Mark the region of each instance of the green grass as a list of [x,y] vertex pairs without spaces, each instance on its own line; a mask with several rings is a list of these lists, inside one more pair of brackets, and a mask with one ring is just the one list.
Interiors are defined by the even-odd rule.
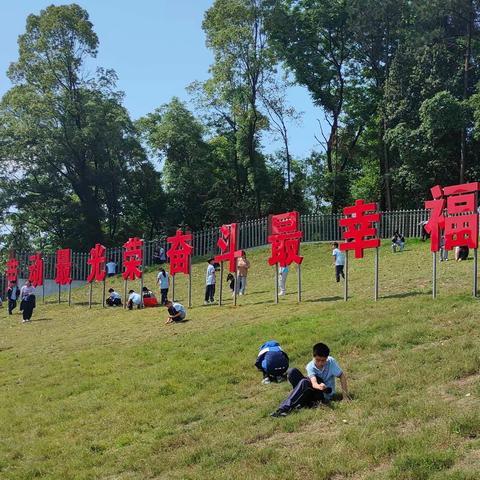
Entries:
[[[273,272],[266,264],[267,249],[250,251],[252,266],[247,294],[234,308],[229,297],[225,306],[201,306],[205,264],[194,265],[194,308],[188,310],[189,322],[166,326],[164,308],[131,311],[81,306],[88,299],[87,288],[74,291],[75,306],[48,304],[37,307],[32,324],[22,325],[18,314],[8,318],[4,307],[0,327],[0,479],[331,479],[399,479],[472,480],[480,477],[480,380],[479,303],[471,297],[472,261],[439,264],[439,298],[431,300],[431,257],[426,244],[411,241],[404,253],[391,254],[386,243],[381,252],[380,302],[373,302],[373,252],[369,252],[364,260],[350,261],[350,301],[342,302],[343,287],[335,283],[329,245],[303,245],[303,302],[297,305],[295,267],[290,272],[287,297],[273,305]],[[291,365],[304,369],[314,342],[325,341],[348,375],[354,402],[335,402],[331,407],[296,412],[286,418],[272,419],[269,415],[290,390],[287,384],[263,386],[253,365],[259,344],[270,338],[280,341],[290,356]],[[186,278],[178,278],[176,289],[178,300],[186,299]],[[151,271],[144,282],[153,289],[155,275]],[[101,287],[95,287],[94,299],[101,300]]]

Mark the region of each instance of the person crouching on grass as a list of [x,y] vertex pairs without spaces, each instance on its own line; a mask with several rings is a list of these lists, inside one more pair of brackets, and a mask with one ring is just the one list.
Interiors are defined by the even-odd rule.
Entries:
[[181,304],[176,302],[175,303],[169,300],[165,301],[165,307],[167,308],[169,316],[165,324],[171,324],[171,323],[184,321],[186,317],[186,311],[185,307]]
[[348,390],[347,380],[345,374],[334,358],[330,356],[330,351],[328,346],[322,343],[318,343],[313,346],[313,358],[311,362],[307,364],[306,369],[308,378],[304,377],[300,371],[295,368],[288,371],[287,377],[293,388],[288,397],[282,402],[277,410],[270,415],[273,417],[280,417],[285,416],[294,409],[305,407],[312,407],[319,403],[328,403],[333,397],[335,393],[335,379],[339,377],[342,388],[343,399],[347,401],[351,400]]

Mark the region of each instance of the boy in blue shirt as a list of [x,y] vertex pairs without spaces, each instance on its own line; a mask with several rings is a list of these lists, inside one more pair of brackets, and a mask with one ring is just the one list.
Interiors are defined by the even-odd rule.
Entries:
[[304,377],[298,369],[291,369],[288,373],[288,379],[292,385],[293,389],[287,399],[282,402],[277,410],[270,415],[276,417],[286,416],[293,409],[308,406],[312,406],[319,402],[326,403],[331,400],[335,392],[335,379],[339,377],[342,387],[343,399],[348,401],[351,400],[348,390],[347,380],[345,374],[334,358],[330,356],[330,351],[328,346],[322,343],[318,343],[313,346],[313,360],[307,364],[306,369],[308,378]]
[[344,270],[345,260],[345,256],[343,252],[338,248],[339,244],[335,241],[333,244],[332,256],[335,257],[335,267],[336,283],[340,282],[340,276],[345,279]]

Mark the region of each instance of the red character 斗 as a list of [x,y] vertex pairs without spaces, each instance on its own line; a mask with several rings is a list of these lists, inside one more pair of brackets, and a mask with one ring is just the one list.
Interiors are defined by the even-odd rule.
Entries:
[[30,264],[28,268],[29,270],[29,275],[28,280],[32,283],[33,287],[43,286],[44,267],[44,263],[41,252],[36,254],[29,257]]
[[8,282],[17,282],[18,280],[18,271],[19,263],[17,259],[13,256],[11,256],[8,260],[6,264],[6,275]]
[[219,255],[214,258],[216,262],[229,261],[229,271],[232,273],[236,271],[236,258],[241,257],[241,250],[236,250],[237,238],[237,223],[233,223],[228,225],[222,225],[220,228],[220,232],[221,236],[217,242],[217,245],[223,253]]
[[341,251],[355,250],[355,258],[363,258],[364,253],[364,249],[371,248],[375,248],[380,246],[380,238],[375,238],[377,235],[377,229],[373,224],[380,221],[380,214],[377,210],[377,204],[373,203],[365,204],[364,200],[356,200],[354,206],[344,207],[343,212],[346,217],[339,220],[339,226],[346,228],[342,233],[343,238],[347,241],[339,246]]
[[71,256],[71,249],[59,249],[56,253],[56,271],[55,282],[59,285],[68,285],[72,282],[71,271],[72,267]]
[[105,264],[106,260],[105,253],[106,250],[104,246],[100,244],[96,244],[95,247],[90,250],[90,254],[88,259],[87,264],[91,266],[89,274],[87,278],[87,282],[90,283],[94,280],[100,282],[104,280],[106,275],[105,268]]
[[[438,251],[440,246],[438,241],[441,234],[442,229],[444,229],[445,244],[445,250],[450,250],[455,247],[460,246],[467,246],[473,249],[478,248],[478,235],[479,221],[477,209],[478,193],[480,186],[479,181],[470,183],[451,186],[443,188],[436,186],[431,189],[434,200],[425,202],[426,207],[432,209],[432,214],[426,226],[427,231],[432,232],[431,251]],[[445,203],[446,201],[446,216],[444,216]],[[436,208],[433,207],[436,201]]]
[[178,229],[175,235],[167,238],[167,242],[172,245],[166,253],[170,263],[170,274],[174,275],[177,273],[183,273],[188,275],[190,272],[190,258],[193,251],[193,248],[191,244],[192,238],[192,234],[183,234],[182,230]]
[[123,246],[124,247],[123,258],[124,270],[122,273],[124,280],[134,280],[142,277],[142,272],[139,268],[143,262],[143,240],[137,237],[133,237],[128,240]]
[[301,264],[304,258],[299,255],[300,242],[303,237],[303,233],[298,230],[299,226],[299,217],[298,212],[289,212],[284,214],[272,215],[270,218],[270,230],[271,234],[268,237],[268,241],[272,246],[271,255],[267,262],[271,265],[279,264],[282,268],[293,263]]

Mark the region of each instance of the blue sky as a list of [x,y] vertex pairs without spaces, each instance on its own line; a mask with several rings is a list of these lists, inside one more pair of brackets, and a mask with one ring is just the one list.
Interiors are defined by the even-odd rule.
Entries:
[[[119,78],[118,87],[125,92],[125,104],[134,120],[170,100],[175,95],[187,101],[186,86],[195,80],[206,80],[209,66],[212,62],[212,55],[205,45],[205,36],[201,27],[204,12],[212,5],[213,0],[79,0],[75,1],[88,11],[95,30],[100,40],[98,64],[115,70]],[[50,4],[63,4],[68,2],[36,0],[0,0],[0,96],[12,86],[5,73],[11,61],[15,61],[18,55],[17,44],[18,35],[24,31],[26,18],[30,13],[37,13]],[[318,131],[317,118],[322,118],[322,112],[313,106],[306,90],[300,87],[289,89],[288,98],[298,111],[305,112],[300,125],[292,125],[290,131],[293,154],[299,157],[307,156],[313,148],[319,148],[314,136]],[[268,151],[274,151],[276,146],[271,138],[265,138],[263,143]]]

